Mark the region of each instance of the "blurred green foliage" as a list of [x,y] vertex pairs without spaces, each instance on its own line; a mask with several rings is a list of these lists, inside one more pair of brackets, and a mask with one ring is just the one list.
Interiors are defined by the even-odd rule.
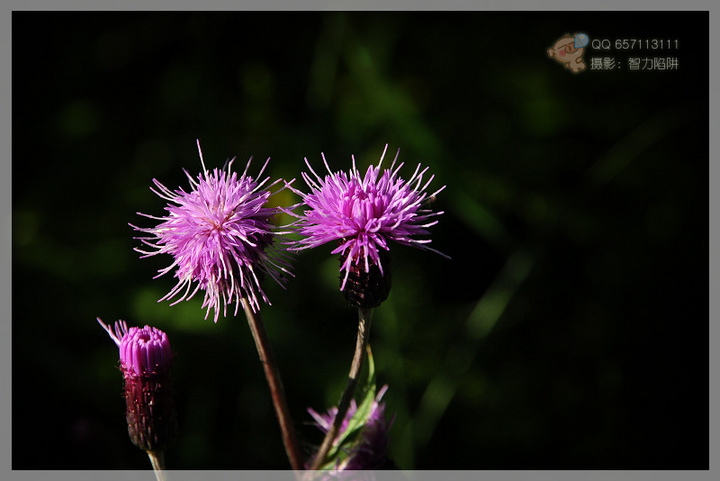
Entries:
[[[377,161],[386,142],[392,154],[397,148],[407,176],[419,161],[437,175],[431,187],[447,186],[434,205],[445,212],[433,230],[433,245],[453,259],[393,245],[393,290],[376,313],[371,336],[379,385],[388,383],[388,413],[396,413],[390,454],[403,469],[706,469],[708,465],[708,52],[708,13],[588,12],[397,12],[13,13],[13,469],[147,469],[147,458],[127,438],[116,348],[94,319],[153,325],[168,332],[176,357],[173,369],[181,432],[179,442],[165,456],[173,469],[285,469],[287,465],[265,381],[244,317],[203,320],[201,297],[175,306],[155,302],[175,284],[170,276],[152,279],[171,259],[138,259],[132,224],[150,225],[135,212],[162,215],[164,202],[148,190],[154,177],[169,187],[188,186],[183,169],[195,176],[200,168],[194,139],[200,139],[208,169],[236,155],[240,164],[253,155],[255,170],[270,156],[269,176],[301,180],[305,156],[320,171],[322,151],[333,169],[348,169],[352,153],[361,167]],[[305,408],[321,411],[337,403],[352,355],[357,317],[338,294],[338,262],[327,247],[297,255],[288,289],[266,285],[272,305],[262,309],[303,447],[308,455],[321,440]],[[546,55],[561,35],[578,31],[595,37],[679,38],[680,51],[638,52],[639,56],[678,56],[678,71],[587,71],[574,75]],[[299,199],[286,190],[272,200],[286,206]],[[588,54],[626,59],[627,52],[588,50]]]

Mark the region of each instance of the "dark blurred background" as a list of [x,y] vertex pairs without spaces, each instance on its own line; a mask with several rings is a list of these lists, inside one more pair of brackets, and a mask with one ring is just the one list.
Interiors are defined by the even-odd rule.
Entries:
[[[162,215],[165,202],[148,190],[154,177],[172,189],[188,185],[182,167],[194,175],[201,171],[195,141],[200,139],[208,169],[236,155],[240,167],[253,155],[256,170],[268,156],[270,177],[299,178],[305,156],[320,170],[323,151],[333,169],[348,169],[352,153],[362,168],[378,160],[385,144],[404,161],[406,177],[420,161],[437,175],[432,187],[448,186],[434,205],[445,212],[432,230],[433,246],[453,258],[392,245],[394,283],[389,299],[376,310],[371,338],[380,384],[388,383],[388,413],[396,413],[389,453],[403,469],[708,469],[708,375],[709,13],[397,12],[41,13],[15,11],[13,23],[13,469],[147,469],[150,462],[127,438],[116,347],[94,318],[165,329],[177,354],[173,368],[181,436],[165,457],[173,469],[283,469],[288,466],[260,364],[244,317],[203,320],[201,296],[176,306],[157,302],[175,283],[171,276],[151,279],[171,258],[139,259],[131,224],[152,225],[135,212]],[[303,447],[309,453],[321,440],[305,408],[321,410],[337,403],[355,346],[356,315],[338,292],[337,261],[326,247],[298,255],[288,289],[265,285],[273,304],[262,309]],[[587,71],[574,75],[546,53],[565,33],[601,38],[678,39],[678,50],[604,51],[586,48]],[[678,69],[670,71],[629,71],[628,58],[677,57]],[[611,57],[623,68],[610,71],[590,70],[591,58]],[[286,191],[272,200],[288,205],[298,199]]]

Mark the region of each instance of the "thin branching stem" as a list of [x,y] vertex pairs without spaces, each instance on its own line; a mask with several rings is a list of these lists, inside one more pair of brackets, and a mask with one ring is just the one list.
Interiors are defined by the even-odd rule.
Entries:
[[359,375],[366,357],[367,347],[372,319],[373,309],[366,309],[358,308],[358,330],[355,351],[350,370],[346,387],[342,395],[338,406],[338,410],[333,423],[326,435],[314,459],[310,469],[315,470],[319,469],[325,462],[326,457],[331,448],[332,444],[338,433],[346,414],[354,394],[357,381]]
[[265,329],[259,312],[254,313],[250,307],[247,299],[243,298],[242,303],[258,352],[270,390],[273,403],[280,427],[283,441],[287,455],[293,470],[304,470],[302,457],[287,402],[283,385]]
[[165,481],[165,477],[164,470],[165,468],[164,451],[147,451],[147,453],[152,465],[157,481]]

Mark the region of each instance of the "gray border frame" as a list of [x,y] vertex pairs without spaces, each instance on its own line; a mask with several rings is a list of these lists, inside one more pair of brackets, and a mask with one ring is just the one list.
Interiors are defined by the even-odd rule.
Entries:
[[[563,11],[586,10],[628,11],[643,10],[681,10],[710,11],[710,47],[718,45],[712,27],[717,25],[717,3],[712,9],[710,0],[661,1],[652,3],[635,1],[607,0],[601,3],[579,7],[577,3],[569,0],[547,0],[538,6],[527,0],[488,1],[458,0],[374,0],[370,1],[326,0],[269,0],[233,1],[207,0],[203,2],[158,0],[149,3],[129,0],[121,3],[104,0],[33,0],[29,1],[9,0],[0,4],[0,147],[2,154],[0,165],[0,320],[0,432],[0,478],[7,481],[26,480],[71,480],[75,481],[120,480],[155,480],[153,471],[13,471],[11,463],[12,437],[12,389],[11,385],[12,359],[11,251],[12,239],[12,146],[11,139],[12,117],[12,11],[55,10],[301,10],[553,10]],[[718,359],[710,350],[710,469],[706,471],[407,471],[360,473],[351,479],[404,480],[469,480],[473,479],[518,481],[547,479],[560,481],[581,479],[596,480],[707,480],[720,478],[714,458],[717,452],[718,419],[713,415],[718,387]],[[293,471],[167,471],[167,481],[256,479],[269,480],[296,480]],[[716,310],[712,300],[717,287],[718,258],[713,255],[712,237],[718,229],[717,211],[712,208],[716,201],[710,191],[710,261],[709,265],[710,315],[710,345],[717,345],[718,330],[713,321]],[[712,141],[712,134],[718,132],[716,120],[718,90],[718,51],[710,48],[710,159],[716,159],[717,147]],[[710,185],[717,176],[715,164],[710,160]],[[15,446],[14,449],[32,449],[32,446]]]

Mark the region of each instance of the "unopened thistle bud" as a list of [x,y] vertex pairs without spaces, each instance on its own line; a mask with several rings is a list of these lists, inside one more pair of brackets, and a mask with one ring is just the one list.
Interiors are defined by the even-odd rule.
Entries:
[[114,331],[98,318],[97,320],[119,347],[120,368],[124,376],[124,394],[126,402],[126,417],[130,439],[138,447],[149,453],[162,451],[176,438],[178,429],[175,408],[173,399],[170,372],[172,355],[168,338],[164,332],[154,327],[146,326],[142,328],[134,327],[128,328],[124,321],[115,322]]

